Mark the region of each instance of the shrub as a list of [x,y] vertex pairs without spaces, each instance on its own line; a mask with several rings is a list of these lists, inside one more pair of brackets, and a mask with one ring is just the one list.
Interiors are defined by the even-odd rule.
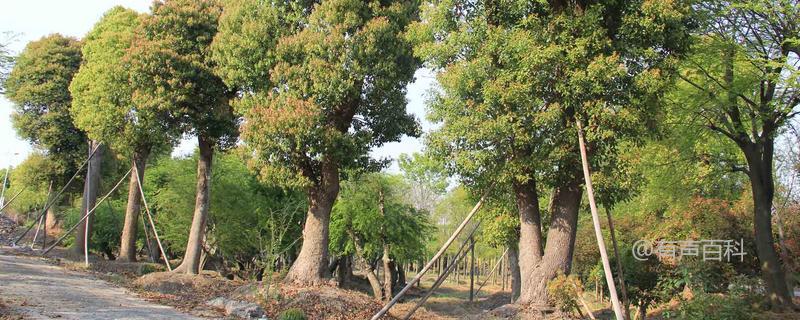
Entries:
[[685,300],[681,302],[676,310],[665,312],[666,319],[701,320],[747,320],[754,319],[753,309],[747,301],[739,296],[729,295],[711,294],[702,292],[697,294],[690,300]]
[[279,315],[277,319],[280,320],[306,320],[307,318],[304,313],[304,311],[298,308],[291,308],[284,311]]
[[547,286],[548,298],[559,310],[565,313],[576,313],[580,314],[579,304],[578,303],[577,298],[580,293],[581,284],[579,279],[573,275],[567,276],[560,272],[557,277],[550,281]]

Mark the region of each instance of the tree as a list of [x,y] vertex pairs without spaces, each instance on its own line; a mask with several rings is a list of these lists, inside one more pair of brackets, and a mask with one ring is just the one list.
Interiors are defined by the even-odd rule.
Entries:
[[753,213],[755,240],[762,273],[771,305],[778,311],[793,306],[791,293],[786,285],[785,274],[775,250],[772,227],[772,205],[775,193],[774,168],[774,143],[777,136],[788,121],[799,113],[800,93],[797,79],[800,74],[797,65],[797,57],[800,53],[800,30],[797,23],[800,18],[798,1],[710,1],[698,4],[697,10],[704,16],[692,54],[682,66],[681,83],[677,88],[690,109],[682,109],[687,123],[703,126],[735,143],[744,156],[746,165],[731,167],[736,171],[744,172],[748,176],[754,203]]
[[[214,171],[211,177],[212,190],[203,249],[206,253],[205,265],[214,265],[225,275],[232,274],[242,278],[260,278],[262,274],[269,276],[279,258],[286,262],[286,256],[291,253],[300,234],[305,205],[303,197],[299,192],[267,186],[259,182],[257,175],[250,171],[245,164],[242,156],[233,152],[225,152],[214,158]],[[150,208],[156,216],[155,221],[167,251],[174,255],[183,256],[185,252],[193,217],[197,159],[199,155],[195,153],[192,157],[174,159],[169,157],[157,158],[148,172],[145,190]]]
[[144,19],[138,37],[140,44],[130,52],[134,96],[137,103],[155,110],[160,110],[170,114],[177,120],[175,125],[186,134],[196,136],[198,140],[199,152],[197,167],[197,177],[195,207],[185,255],[181,265],[174,271],[192,274],[199,273],[201,251],[209,209],[210,181],[214,149],[232,147],[238,136],[238,120],[233,114],[229,101],[233,94],[215,73],[216,65],[211,58],[211,43],[217,32],[219,18],[222,11],[222,5],[216,0],[193,1],[189,0],[154,1],[151,15]]
[[119,7],[115,7],[108,11],[86,36],[84,42],[84,62],[70,87],[75,99],[72,112],[76,124],[85,131],[93,141],[106,143],[116,151],[129,159],[134,170],[131,175],[128,188],[128,199],[125,215],[119,258],[124,261],[136,261],[136,243],[141,203],[139,184],[144,178],[146,162],[151,152],[167,148],[176,142],[177,135],[171,124],[169,115],[137,101],[131,79],[135,76],[130,51],[136,50],[135,31],[140,25],[141,15],[132,10]]
[[[404,263],[416,261],[425,254],[425,247],[432,234],[433,229],[426,212],[417,211],[403,200],[403,192],[406,187],[400,177],[379,173],[365,175],[344,184],[339,199],[333,209],[331,219],[331,236],[330,249],[333,254],[340,257],[355,256],[366,268],[366,276],[372,288],[375,298],[387,301],[392,298],[396,274],[396,267]],[[384,274],[386,278],[383,283],[384,289],[375,273],[375,261],[383,260]]]
[[225,12],[214,48],[221,65],[221,73],[230,86],[242,89],[236,107],[244,116],[243,139],[255,156],[252,164],[258,168],[264,180],[305,189],[309,204],[301,250],[285,281],[309,284],[320,283],[327,274],[330,211],[339,192],[340,175],[344,170],[359,168],[375,169],[381,164],[369,158],[369,150],[390,141],[397,141],[404,134],[416,135],[419,129],[415,119],[405,112],[405,85],[412,81],[417,62],[411,55],[411,46],[402,36],[405,27],[416,15],[417,5],[416,1],[375,1],[329,0],[312,6],[313,1],[285,2],[233,1]]
[[[432,1],[422,13],[422,22],[412,27],[410,34],[417,44],[415,52],[437,71],[441,88],[431,101],[431,118],[443,125],[429,137],[428,147],[473,190],[483,190],[496,184],[498,190],[512,190],[520,219],[519,259],[522,285],[519,303],[547,304],[546,285],[558,272],[569,273],[583,181],[580,171],[575,130],[575,121],[587,121],[587,135],[593,172],[607,173],[618,169],[616,153],[622,140],[639,141],[659,115],[657,102],[671,78],[670,67],[676,54],[685,48],[687,8],[677,1],[658,5],[649,1],[626,1],[604,4],[585,1],[555,1],[541,2],[519,1]],[[550,229],[544,244],[539,201],[539,189],[550,188]]]
[[448,184],[447,178],[447,173],[441,165],[434,159],[422,153],[414,153],[411,155],[405,154],[401,154],[398,160],[399,167],[402,172],[404,177],[410,184],[409,188],[408,199],[418,210],[424,210],[429,212],[433,212],[436,202],[446,191]]
[[[77,171],[79,163],[84,160],[86,147],[86,134],[75,126],[70,116],[70,109],[73,100],[68,87],[79,68],[82,59],[80,43],[76,39],[54,34],[29,43],[17,59],[14,67],[5,82],[5,95],[15,106],[12,121],[19,136],[31,142],[34,147],[43,151],[50,170],[43,172],[49,174],[47,179],[59,188]],[[97,198],[86,190],[83,199],[92,199]],[[55,216],[50,214],[50,223],[55,222]]]

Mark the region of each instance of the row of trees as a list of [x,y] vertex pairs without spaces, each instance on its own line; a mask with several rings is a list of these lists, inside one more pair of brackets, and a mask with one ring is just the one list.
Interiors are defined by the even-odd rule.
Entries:
[[[775,184],[773,170],[774,141],[788,119],[796,115],[799,95],[797,88],[798,14],[796,1],[704,1],[696,4],[685,2],[620,1],[611,3],[588,1],[479,1],[434,1],[423,10],[421,20],[408,28],[415,45],[415,54],[436,72],[440,87],[429,103],[431,119],[443,125],[427,136],[427,149],[476,193],[494,185],[494,197],[500,200],[512,198],[518,213],[518,237],[509,238],[510,246],[519,248],[519,303],[547,304],[546,284],[559,273],[570,273],[583,183],[577,156],[576,124],[584,123],[591,168],[598,187],[599,202],[608,209],[636,194],[636,177],[630,169],[632,159],[619,157],[626,149],[640,147],[649,137],[658,138],[662,125],[671,120],[693,128],[705,128],[736,144],[746,164],[734,164],[739,155],[726,152],[714,153],[735,170],[747,173],[752,191],[756,251],[771,304],[778,310],[792,305],[785,274],[775,251],[771,215]],[[544,238],[540,198],[549,201],[550,226]],[[498,210],[498,216],[507,216],[507,210]]]
[[[238,136],[239,117],[234,116],[232,104],[243,117],[242,136],[253,157],[252,164],[264,179],[286,187],[300,188],[306,192],[309,206],[301,251],[286,279],[303,283],[318,283],[327,275],[329,215],[339,190],[339,179],[342,169],[377,169],[382,163],[368,158],[369,149],[407,134],[418,135],[418,123],[405,112],[405,87],[419,64],[401,33],[416,15],[418,3],[344,1],[268,3],[257,1],[233,1],[223,4],[217,1],[156,1],[149,15],[118,7],[108,11],[82,41],[55,35],[28,44],[6,83],[8,97],[16,106],[14,122],[19,134],[53,157],[65,157],[63,169],[53,173],[52,181],[58,185],[75,170],[85,154],[94,152],[84,190],[83,212],[95,205],[105,145],[131,163],[132,171],[119,258],[129,261],[136,260],[135,245],[141,200],[137,185],[143,179],[149,155],[170,150],[182,135],[196,135],[199,147],[195,211],[184,260],[178,270],[197,274],[209,203],[209,183],[213,150],[231,146]],[[76,231],[76,244],[84,241],[85,230]]]
[[[182,135],[195,135],[199,146],[193,218],[180,271],[197,274],[209,210],[211,169],[215,150],[231,148],[241,135],[241,149],[251,169],[266,183],[303,192],[307,206],[301,246],[285,280],[305,285],[322,283],[330,274],[330,253],[339,258],[340,271],[347,269],[343,258],[355,254],[373,266],[380,256],[388,272],[390,265],[421,253],[405,249],[421,246],[429,231],[420,211],[433,211],[429,200],[444,192],[447,176],[456,176],[473,195],[490,191],[487,237],[493,245],[510,247],[517,303],[542,305],[548,303],[547,283],[572,268],[584,184],[577,149],[577,128],[583,125],[599,203],[609,209],[634,197],[641,188],[641,170],[633,170],[640,160],[628,150],[643,150],[665,136],[665,123],[678,123],[727,138],[735,147],[709,150],[710,158],[748,176],[753,202],[754,237],[762,274],[773,306],[779,309],[792,304],[772,234],[774,138],[797,112],[798,6],[796,1],[614,1],[355,1],[168,0],[155,2],[149,15],[117,7],[108,12],[82,41],[55,35],[28,44],[6,83],[7,97],[17,105],[13,121],[20,134],[57,161],[48,181],[65,182],[86,155],[96,149],[84,187],[83,211],[94,206],[104,160],[110,151],[128,161],[132,170],[120,251],[122,260],[135,260],[140,192],[148,159],[171,149]],[[406,135],[420,136],[419,124],[405,109],[406,88],[421,65],[435,71],[439,85],[429,101],[430,119],[440,125],[426,136],[426,155],[401,158],[401,166],[415,185],[403,188],[390,177],[369,174],[387,163],[370,157],[368,151]],[[391,297],[391,288],[379,288],[371,277],[375,296]],[[420,201],[399,201],[398,192],[409,194]],[[343,179],[362,179],[342,187]],[[444,165],[446,173],[431,168]]]

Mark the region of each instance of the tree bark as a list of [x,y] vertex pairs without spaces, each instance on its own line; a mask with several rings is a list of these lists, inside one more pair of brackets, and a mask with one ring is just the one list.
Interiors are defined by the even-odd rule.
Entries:
[[770,138],[766,138],[760,143],[749,143],[744,145],[744,152],[748,165],[748,172],[754,204],[754,228],[756,247],[761,269],[762,276],[765,282],[768,297],[773,310],[779,311],[793,307],[792,296],[788,289],[785,274],[775,250],[772,229],[772,204],[774,199],[773,150],[774,141]]
[[321,181],[307,190],[309,205],[303,232],[303,241],[299,255],[291,267],[284,281],[301,285],[316,285],[321,284],[329,277],[327,268],[330,214],[332,207],[339,192],[339,170],[337,165],[329,159],[323,160]]
[[197,170],[196,194],[195,205],[192,223],[184,257],[181,263],[174,271],[178,273],[197,274],[200,272],[200,264],[202,249],[202,243],[205,235],[206,221],[208,216],[210,200],[210,189],[213,155],[214,151],[212,142],[202,136],[198,136],[199,156]]
[[[100,142],[94,141],[89,142],[89,155],[91,155],[92,151],[99,147],[87,164],[92,170],[88,170],[84,184],[83,199],[81,206],[81,213],[84,214],[96,205],[98,195],[99,185],[101,181],[101,167],[104,147],[100,146]],[[84,255],[86,254],[84,245],[87,233],[90,238],[92,234],[93,214],[81,224],[75,231],[75,241],[72,246],[72,251],[77,254]]]
[[145,171],[146,163],[150,150],[149,146],[137,148],[134,154],[131,166],[136,170],[130,175],[127,203],[121,241],[119,260],[126,262],[134,262],[137,260],[136,253],[136,244],[139,218],[141,207],[141,195],[138,183],[143,180]]
[[545,306],[549,305],[546,291],[547,283],[557,275],[559,271],[569,275],[574,247],[579,208],[582,192],[578,178],[574,177],[560,187],[555,188],[551,201],[551,221],[546,243],[544,255],[542,259],[531,272],[530,281],[523,289],[517,302],[519,304],[528,304],[536,306]]
[[508,273],[511,279],[511,303],[517,302],[520,296],[521,292],[521,274],[519,262],[519,255],[518,248],[513,244],[509,246],[508,255],[508,261],[507,265],[508,269]]
[[338,287],[342,288],[346,288],[349,284],[352,278],[352,265],[351,256],[343,256],[338,259],[337,276]]
[[523,183],[515,183],[513,185],[520,222],[520,234],[518,250],[519,258],[518,263],[520,287],[521,289],[520,295],[528,295],[528,291],[531,287],[532,279],[536,265],[541,261],[543,253],[540,211],[535,181],[531,179],[527,182]]

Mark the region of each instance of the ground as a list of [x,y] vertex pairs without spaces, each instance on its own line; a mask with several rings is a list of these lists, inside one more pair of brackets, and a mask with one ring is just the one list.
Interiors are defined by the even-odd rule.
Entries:
[[0,249],[0,284],[0,294],[6,307],[5,313],[28,319],[48,319],[52,318],[75,319],[197,319],[170,307],[156,304],[137,297],[126,289],[115,286],[105,281],[94,278],[84,273],[67,270],[61,267],[52,265],[41,259],[11,254],[8,249]]

